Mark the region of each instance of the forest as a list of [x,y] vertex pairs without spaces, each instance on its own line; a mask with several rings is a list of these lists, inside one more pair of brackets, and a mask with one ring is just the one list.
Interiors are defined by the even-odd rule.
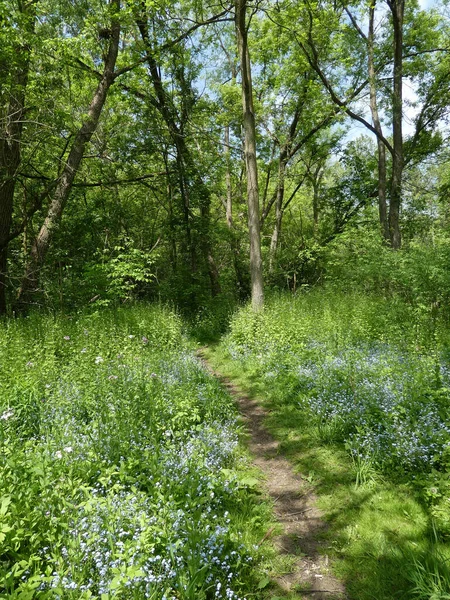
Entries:
[[0,0],[0,597],[9,600],[307,600],[450,600],[450,11],[446,0],[219,0]]

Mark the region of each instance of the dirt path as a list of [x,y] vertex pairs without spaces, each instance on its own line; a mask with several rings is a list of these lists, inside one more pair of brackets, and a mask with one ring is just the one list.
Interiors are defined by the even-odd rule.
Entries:
[[244,419],[249,433],[249,448],[254,458],[253,462],[265,475],[265,487],[274,504],[276,517],[283,529],[282,534],[275,537],[274,541],[281,554],[287,556],[292,562],[292,572],[275,579],[276,583],[286,592],[294,592],[298,590],[298,598],[313,598],[317,600],[346,599],[344,585],[330,574],[327,555],[319,552],[320,544],[316,537],[326,527],[310,485],[292,470],[292,466],[279,452],[279,444],[263,426],[267,413],[256,401],[248,397],[231,381],[212,369],[201,350],[197,353],[208,370],[219,379],[235,400]]

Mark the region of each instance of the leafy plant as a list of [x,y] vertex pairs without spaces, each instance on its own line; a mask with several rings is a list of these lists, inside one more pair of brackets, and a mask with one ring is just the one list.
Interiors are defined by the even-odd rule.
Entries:
[[1,332],[0,359],[4,367],[0,379],[1,396],[0,417],[0,595],[5,598],[119,598],[123,599],[175,597],[186,600],[214,597],[236,600],[256,585],[258,552],[253,546],[261,538],[266,507],[255,501],[253,483],[245,480],[246,461],[239,448],[235,410],[228,396],[192,355],[182,332],[182,322],[176,314],[160,307],[138,306],[67,317],[31,317],[8,324]]

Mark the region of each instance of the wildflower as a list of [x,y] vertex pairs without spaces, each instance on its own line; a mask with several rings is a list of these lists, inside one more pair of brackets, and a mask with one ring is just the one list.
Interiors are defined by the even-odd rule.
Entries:
[[95,359],[95,364],[99,364],[103,362],[104,362],[104,360],[101,356],[97,356]]
[[80,352],[82,353],[86,353],[87,351],[87,349],[86,348],[82,348]]
[[71,339],[70,336],[64,336],[64,340],[69,341]]
[[148,338],[144,336],[142,338],[142,342],[145,344],[149,343],[148,342]]
[[107,378],[112,381],[113,380],[117,380],[118,378],[118,376],[116,375],[111,375]]
[[26,364],[26,367],[31,368],[35,365],[34,364],[32,361],[28,361]]
[[74,449],[70,446],[66,446],[65,448],[64,446],[64,451],[67,453],[71,453],[73,450]]
[[14,415],[12,414],[14,414],[12,410],[7,410],[9,411],[5,411],[0,417],[0,420],[7,420],[11,417]]
[[55,457],[59,459],[63,458],[62,457],[62,452],[60,451],[56,451],[55,453]]
[[131,334],[127,337],[129,337],[129,339],[134,339],[135,337],[136,336]]

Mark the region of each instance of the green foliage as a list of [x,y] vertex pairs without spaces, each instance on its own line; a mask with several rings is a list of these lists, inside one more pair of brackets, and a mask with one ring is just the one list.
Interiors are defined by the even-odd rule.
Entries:
[[[356,529],[341,552],[347,562],[373,543],[373,555],[390,564],[386,572],[376,571],[381,579],[378,598],[391,598],[395,590],[404,592],[404,597],[445,598],[448,591],[449,481],[448,449],[450,442],[450,404],[446,322],[427,306],[421,307],[408,295],[404,284],[404,299],[391,291],[384,296],[337,291],[336,287],[315,290],[292,297],[278,296],[270,299],[263,312],[256,314],[249,309],[240,310],[233,319],[223,347],[228,357],[268,399],[273,414],[270,421],[282,437],[284,446],[305,453],[299,459],[312,482],[320,482],[332,468],[320,468],[320,458],[308,461],[311,447],[329,448],[331,454],[345,450],[348,454],[346,486],[353,482],[354,494],[372,498],[369,506],[376,504],[381,489],[400,490],[403,481],[410,493],[420,497],[425,512],[420,518],[421,525],[414,533],[395,536],[389,542],[392,554],[388,560],[379,538],[386,529],[381,522],[376,526],[360,503],[353,517],[358,524],[353,526],[349,514],[337,518],[334,508],[339,492],[332,486],[328,490],[331,514],[337,529],[345,522],[351,527],[363,527],[362,519],[369,519],[360,533]],[[423,250],[412,247],[401,260],[404,268],[403,280],[420,291],[420,283],[427,281],[423,265],[415,265],[410,255]],[[366,582],[358,580],[350,586],[359,600],[373,583],[373,577],[366,573]],[[377,269],[373,256],[356,264],[361,268]],[[438,539],[435,544],[427,534],[426,521],[433,526]],[[401,569],[404,576],[402,582],[390,578],[395,567]],[[422,295],[429,301],[433,292],[424,284]],[[338,264],[350,271],[355,265]],[[393,517],[392,530],[400,528]],[[390,513],[392,508],[376,509]]]
[[189,600],[209,598],[213,589],[217,598],[235,598],[256,586],[258,553],[253,546],[262,537],[267,508],[259,502],[253,480],[246,480],[246,461],[239,449],[235,409],[217,381],[207,375],[184,341],[182,321],[172,312],[156,306],[141,306],[67,317],[39,317],[36,313],[23,320],[5,323],[1,336],[0,357],[3,366],[0,381],[0,595],[6,599],[84,598],[161,599],[164,595]]
[[227,331],[231,317],[237,307],[234,298],[228,298],[223,295],[213,299],[204,306],[200,308],[193,318],[188,319],[190,337],[200,343],[204,343],[217,342],[223,334]]
[[146,285],[155,280],[154,263],[157,257],[151,253],[135,248],[129,240],[125,240],[124,244],[115,246],[109,256],[103,256],[100,263],[95,263],[90,267],[89,275],[92,279],[92,288],[105,280],[106,285],[103,293],[106,297],[103,302],[134,300],[145,291]]
[[393,252],[384,245],[379,234],[371,228],[363,229],[349,229],[341,235],[326,249],[324,254],[327,267],[327,278],[336,285],[337,289],[352,290],[357,289],[363,292],[373,292],[381,294],[395,302],[397,298],[404,300],[406,310],[425,322],[431,318],[436,318],[441,314],[447,319],[450,296],[450,278],[447,266],[450,259],[450,239],[446,231],[431,231],[422,239],[413,240],[401,251]]
[[407,567],[404,572],[411,585],[411,589],[408,593],[408,597],[417,600],[450,600],[450,568],[448,559],[441,551],[436,541],[430,543],[430,547],[427,552],[415,557],[414,553],[406,551],[404,557],[407,563]]

